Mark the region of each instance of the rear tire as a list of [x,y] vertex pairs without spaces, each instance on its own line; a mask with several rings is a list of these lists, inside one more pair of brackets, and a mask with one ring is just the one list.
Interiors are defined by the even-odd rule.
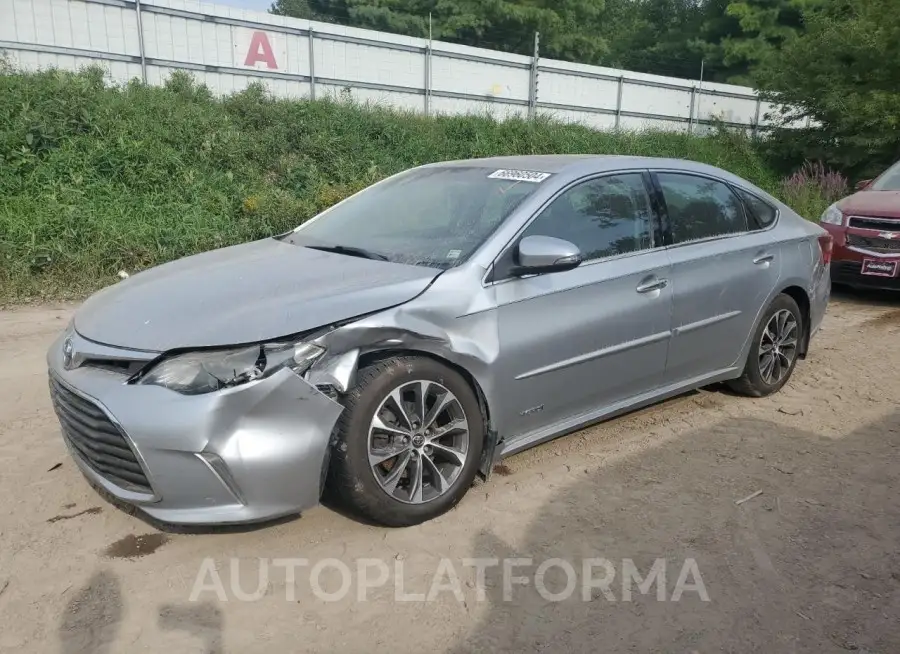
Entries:
[[399,356],[375,362],[359,370],[356,385],[342,398],[345,409],[336,426],[336,436],[327,485],[328,491],[355,515],[385,526],[401,527],[419,524],[445,513],[459,502],[473,483],[479,467],[485,431],[479,402],[468,382],[456,371],[431,358],[416,356]]
[[789,380],[797,363],[802,336],[805,328],[802,314],[796,302],[787,294],[781,294],[776,297],[765,311],[755,332],[743,373],[740,378],[728,382],[729,387],[739,394],[752,397],[764,397],[779,391]]

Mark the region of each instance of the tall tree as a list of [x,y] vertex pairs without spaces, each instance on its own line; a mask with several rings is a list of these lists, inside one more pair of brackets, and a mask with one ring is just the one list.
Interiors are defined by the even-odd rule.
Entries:
[[818,4],[821,0],[724,0],[708,0],[704,39],[707,43],[706,55],[723,79],[732,83],[747,84],[752,81],[751,71],[765,59],[776,54],[785,42],[804,31],[802,13],[804,6]]
[[607,0],[606,9],[601,18],[601,32],[609,43],[610,52],[604,64],[643,72],[689,78],[698,78],[704,54],[703,32],[705,4],[699,0]]
[[[900,158],[900,13],[895,0],[826,0],[807,4],[801,12],[806,31],[783,42],[777,57],[765,57],[754,72],[754,78],[766,98],[777,103],[782,130],[770,141],[780,147],[781,156],[824,160],[851,173],[869,174]],[[811,129],[790,129],[809,122]]]
[[524,54],[532,53],[534,33],[540,32],[542,54],[548,57],[596,64],[607,51],[606,41],[594,30],[604,5],[604,0],[439,0],[436,4],[436,18],[441,38],[477,46],[497,47]]
[[346,18],[346,9],[342,0],[333,2],[316,0],[275,0],[268,11],[273,14],[311,20],[318,20],[343,24],[348,24]]
[[420,37],[428,36],[430,26],[434,38],[475,46],[494,48],[524,54],[532,54],[535,31],[541,33],[542,54],[549,57],[596,64],[607,51],[606,41],[597,33],[596,27],[604,5],[604,0],[275,0],[270,11],[275,14],[328,21],[353,26],[386,31]]

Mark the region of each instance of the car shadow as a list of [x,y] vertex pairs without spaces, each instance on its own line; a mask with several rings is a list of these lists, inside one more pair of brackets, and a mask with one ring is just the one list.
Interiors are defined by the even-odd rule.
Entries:
[[[476,536],[472,557],[501,561],[485,570],[486,608],[476,627],[450,651],[456,654],[475,652],[737,652],[900,652],[900,625],[894,619],[900,609],[900,508],[895,497],[900,484],[900,410],[837,440],[761,419],[730,420],[686,435],[638,456],[628,457],[595,471],[575,470],[559,482],[563,489],[550,498],[511,545],[488,530]],[[599,558],[610,562],[614,575],[607,591],[585,586],[584,561]],[[695,589],[676,590],[689,561],[694,561],[698,576],[687,575],[688,584],[701,579],[708,601]],[[519,558],[532,561],[511,573],[527,578],[522,586],[503,573],[502,561]],[[630,576],[634,572],[645,581],[661,560],[665,579],[642,589]],[[566,596],[570,576],[559,561],[569,562],[575,572],[575,591]],[[537,566],[555,558],[538,589]],[[596,567],[592,577],[604,577]]]

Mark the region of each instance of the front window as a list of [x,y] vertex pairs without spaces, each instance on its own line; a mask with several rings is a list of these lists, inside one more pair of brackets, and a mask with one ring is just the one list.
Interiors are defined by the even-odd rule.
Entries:
[[900,162],[897,162],[876,179],[869,188],[869,190],[884,191],[900,191]]
[[614,256],[652,248],[652,216],[649,197],[641,175],[636,173],[602,177],[585,182],[569,189],[556,199],[529,225],[522,237],[541,235],[564,239],[574,244],[580,249],[585,260],[590,260]]
[[539,187],[546,175],[509,175],[497,175],[497,171],[485,168],[448,166],[414,169],[372,187],[328,210],[287,237],[287,241],[300,246],[327,248],[405,264],[430,266],[446,269],[460,264],[470,257],[518,206]]

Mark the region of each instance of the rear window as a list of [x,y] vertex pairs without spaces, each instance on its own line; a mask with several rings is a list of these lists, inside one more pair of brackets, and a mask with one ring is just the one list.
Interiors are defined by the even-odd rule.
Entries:
[[668,211],[674,243],[678,244],[747,231],[747,219],[740,200],[724,182],[694,175],[673,173],[659,173],[657,177]]

